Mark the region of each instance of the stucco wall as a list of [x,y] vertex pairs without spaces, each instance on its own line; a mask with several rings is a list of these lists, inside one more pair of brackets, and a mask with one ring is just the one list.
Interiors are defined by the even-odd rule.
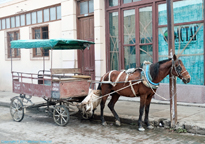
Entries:
[[[205,90],[204,86],[194,85],[189,85],[177,84],[176,88],[177,92],[177,101],[180,102],[197,103],[205,103],[205,99],[204,94],[205,96]],[[168,100],[170,99],[169,94],[169,84],[165,84],[161,83],[156,93],[163,97],[164,98]],[[160,100],[165,100],[161,98],[156,95],[155,94],[155,99]]]
[[[76,11],[76,0],[14,0],[6,3],[0,4],[0,18],[14,15],[21,11],[25,12],[34,10],[62,3],[61,4],[61,20],[46,23],[27,26],[13,29],[3,30],[0,31],[0,91],[12,91],[11,74],[11,60],[6,58],[7,40],[6,35],[8,31],[20,30],[20,39],[32,39],[32,28],[40,26],[48,25],[49,29],[49,38],[68,38],[75,39],[77,38]],[[96,79],[100,79],[100,78],[106,71],[105,45],[105,18],[104,1],[100,0],[94,0],[94,20],[95,46],[95,71]],[[23,72],[28,72],[37,73],[39,69],[43,69],[43,63],[42,58],[36,59],[32,58],[32,51],[23,49],[21,51],[21,59],[13,59],[13,70]],[[77,67],[77,50],[67,50],[65,51],[53,51],[53,67],[58,68],[72,68]],[[45,66],[47,70],[50,69],[51,63],[50,57],[45,60]]]

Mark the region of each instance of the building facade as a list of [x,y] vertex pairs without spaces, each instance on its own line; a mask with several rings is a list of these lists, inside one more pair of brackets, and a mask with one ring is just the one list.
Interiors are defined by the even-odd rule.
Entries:
[[[13,64],[13,69],[17,71],[30,72],[36,73],[43,67],[42,58],[46,57],[46,69],[50,69],[50,55],[49,51],[42,53],[41,49],[34,49],[29,51],[24,49],[11,51],[9,41],[19,39],[42,39],[63,38],[82,39],[94,41],[95,45],[84,51],[84,59],[82,59],[82,52],[74,50],[64,51],[55,51],[53,54],[53,67],[60,68],[72,68],[83,67],[84,73],[91,75],[93,79],[99,80],[104,73],[111,70],[117,70],[133,68],[141,66],[144,60],[148,60],[154,62],[168,58],[168,49],[166,0],[57,0],[2,0],[0,3],[0,58],[1,65],[0,70],[0,90],[11,91],[11,64],[10,57],[12,52]],[[177,85],[178,101],[202,103],[205,103],[204,70],[204,0],[174,0],[173,6],[174,10],[175,53],[180,57],[192,78],[190,84],[186,85],[182,83],[180,79],[177,79]],[[157,93],[167,98],[169,97],[168,76],[161,83]]]

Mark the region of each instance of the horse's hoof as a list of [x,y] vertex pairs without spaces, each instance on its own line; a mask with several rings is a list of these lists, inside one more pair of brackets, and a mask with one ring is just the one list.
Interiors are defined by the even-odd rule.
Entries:
[[105,122],[102,123],[103,126],[107,126],[107,123]]
[[146,130],[142,127],[139,127],[138,130],[142,132]]
[[115,122],[116,126],[121,126],[121,125],[120,121],[116,120]]
[[151,125],[147,126],[148,129],[153,129],[155,128]]

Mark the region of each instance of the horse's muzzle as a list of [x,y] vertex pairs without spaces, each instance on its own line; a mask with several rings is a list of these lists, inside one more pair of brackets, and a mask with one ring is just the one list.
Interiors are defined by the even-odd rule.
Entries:
[[182,81],[186,84],[190,82],[190,78],[182,78]]

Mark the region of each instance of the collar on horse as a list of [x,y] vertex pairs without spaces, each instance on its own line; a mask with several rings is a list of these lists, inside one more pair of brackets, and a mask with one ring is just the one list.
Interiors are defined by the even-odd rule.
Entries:
[[147,64],[144,64],[143,67],[143,71],[141,72],[141,76],[143,80],[144,78],[143,84],[148,87],[153,89],[157,89],[159,85],[159,83],[156,83],[152,82],[152,78],[150,74],[150,67],[151,63]]

